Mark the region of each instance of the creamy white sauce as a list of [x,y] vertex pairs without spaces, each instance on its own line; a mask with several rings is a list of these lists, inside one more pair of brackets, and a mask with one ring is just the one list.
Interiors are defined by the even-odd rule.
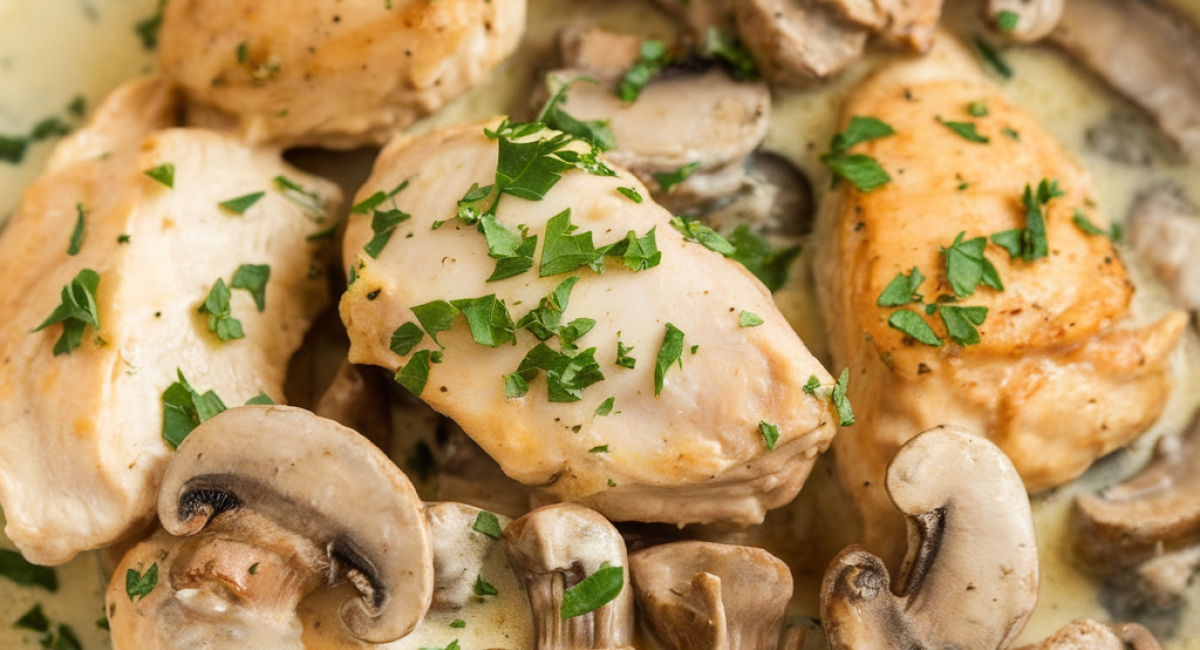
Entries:
[[[158,0],[0,0],[0,135],[21,135],[46,116],[60,116],[70,122],[65,106],[82,94],[90,111],[120,81],[153,69],[153,55],[144,50],[133,26],[153,14]],[[1015,103],[1028,109],[1092,171],[1103,209],[1109,218],[1121,218],[1139,192],[1168,179],[1188,189],[1191,198],[1200,200],[1200,166],[1156,164],[1150,168],[1123,167],[1088,150],[1084,131],[1114,111],[1138,113],[1058,53],[1044,46],[1012,48],[1004,53],[1016,71],[1014,79],[1000,85]],[[555,35],[563,24],[587,24],[670,39],[677,29],[645,0],[530,0],[530,29],[520,51],[487,82],[411,129],[420,133],[448,124],[483,120],[497,114],[529,115],[527,103],[539,71],[554,60]],[[1122,457],[1102,464],[1077,482],[1033,499],[1042,570],[1041,603],[1017,645],[1042,639],[1067,622],[1080,617],[1109,618],[1097,600],[1096,585],[1068,561],[1066,519],[1074,495],[1112,483],[1137,470],[1147,459],[1154,438],[1181,430],[1200,397],[1187,389],[1175,392],[1161,421]],[[773,118],[765,146],[792,159],[820,187],[829,180],[818,160],[834,131],[837,108],[857,82],[888,55],[872,54],[832,82],[810,91],[776,89]],[[108,647],[107,635],[93,624],[102,613],[103,591],[96,554],[85,554],[57,570],[62,587],[56,595],[0,581],[0,609],[10,620],[0,620],[0,647],[36,646],[37,634],[13,629],[9,625],[38,602],[52,621],[69,624],[88,650]],[[821,463],[791,512],[773,514],[774,530],[745,532],[746,539],[775,539],[814,525],[812,515],[837,497]],[[818,358],[829,359],[807,272],[800,269],[777,300]],[[23,165],[0,164],[0,224],[19,205],[21,191],[38,174],[52,148],[52,141],[31,145]],[[1155,284],[1141,264],[1125,255],[1139,288],[1134,309],[1147,320],[1169,308],[1165,292]],[[1191,609],[1184,614],[1180,634],[1164,645],[1169,650],[1200,647],[1200,584],[1190,588]],[[1193,332],[1177,354],[1178,387],[1195,387],[1200,381],[1200,346]],[[793,614],[815,616],[820,575],[797,575]],[[979,33],[978,2],[948,3],[948,21],[967,34]],[[1200,21],[1200,0],[1179,0],[1185,12]],[[829,554],[840,541],[834,534],[820,551]],[[398,461],[407,447],[396,446]],[[9,541],[0,537],[0,546],[11,548]]]

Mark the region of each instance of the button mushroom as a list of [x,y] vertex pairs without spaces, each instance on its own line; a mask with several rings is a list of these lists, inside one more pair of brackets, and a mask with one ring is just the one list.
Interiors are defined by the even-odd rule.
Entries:
[[202,0],[175,0],[166,6],[162,24],[160,59],[163,71],[181,88],[191,104],[191,119],[200,123],[230,125],[251,142],[284,146],[313,145],[343,149],[386,142],[391,136],[478,84],[515,50],[524,31],[526,1],[480,2],[476,0],[396,0],[358,5],[331,0],[239,0],[216,7]]
[[1002,14],[1016,17],[1016,24],[1001,26],[1001,31],[1008,37],[1019,42],[1031,42],[1039,40],[1050,34],[1057,26],[1063,14],[1064,3],[1071,0],[988,0],[986,12],[991,21],[1000,22]]
[[1024,646],[1016,650],[1161,650],[1159,643],[1147,629],[1135,623],[1127,623],[1109,626],[1088,618],[1074,621],[1055,632],[1052,636],[1038,643]]
[[226,405],[240,404],[261,394],[281,400],[288,360],[328,298],[324,245],[305,238],[326,228],[342,197],[335,185],[285,164],[278,151],[255,149],[209,130],[174,128],[173,90],[161,79],[140,79],[120,87],[98,108],[89,125],[64,140],[0,237],[0,315],[0,448],[0,494],[9,536],[33,562],[61,564],[80,551],[110,545],[146,525],[153,517],[155,493],[179,433]]
[[[791,501],[840,421],[828,396],[836,382],[814,359],[774,305],[768,290],[742,266],[679,233],[669,213],[649,200],[633,201],[621,188],[645,196],[645,187],[625,171],[600,176],[572,166],[544,187],[541,174],[516,180],[506,175],[522,151],[565,145],[584,152],[580,140],[565,144],[556,131],[546,130],[518,138],[494,124],[453,128],[397,142],[384,149],[359,201],[380,200],[378,213],[411,215],[392,229],[375,231],[384,217],[353,215],[344,242],[345,257],[354,264],[356,279],[342,299],[341,312],[351,340],[350,360],[389,368],[435,409],[453,419],[515,480],[536,488],[540,499],[588,503],[613,520],[758,523],[767,510]],[[499,178],[503,184],[537,182],[543,194],[500,195],[488,235],[457,218],[460,197]],[[606,245],[619,239],[628,242],[632,230],[638,239],[655,239],[644,263],[610,256],[599,274]],[[502,227],[528,253],[507,255],[493,248]],[[527,261],[510,277],[489,281],[498,265]],[[802,388],[813,380],[826,388],[808,395]],[[743,327],[743,310],[764,323]],[[505,171],[497,175],[502,150]],[[479,304],[491,315],[481,319]]]
[[842,17],[836,8],[820,0],[742,0],[735,3],[735,14],[738,30],[763,75],[772,82],[805,85],[836,74],[861,56],[867,39],[867,30],[851,24]]
[[[503,532],[510,561],[524,585],[533,611],[537,650],[571,650],[632,648],[634,635],[634,596],[628,586],[629,572],[625,545],[619,533],[603,516],[587,508],[569,504],[559,504],[540,508],[512,522]],[[620,575],[619,581],[613,581],[605,591],[583,589],[590,594],[602,594],[579,608],[564,607],[564,601],[576,601],[581,593],[575,589],[596,575]],[[614,583],[620,591],[614,595],[611,588]]]
[[767,552],[757,548],[696,541],[684,541],[652,547],[632,554],[629,559],[631,575],[640,613],[663,645],[670,650],[777,650],[792,593],[792,576],[787,565]]
[[1193,158],[1200,154],[1200,36],[1187,18],[1177,15],[1162,3],[1145,0],[1066,0],[1061,22],[1050,36],[1051,40],[1152,116],[1163,132],[1175,142],[1186,156]]
[[188,436],[166,471],[157,507],[164,532],[131,550],[108,587],[108,611],[115,649],[200,647],[225,648],[303,648],[297,605],[312,592],[344,582],[351,585],[332,606],[351,637],[374,643],[390,642],[409,633],[421,620],[431,602],[434,578],[429,525],[412,485],[380,451],[355,432],[296,408],[256,406],[231,409],[205,422]]
[[1200,563],[1200,475],[1195,471],[1200,464],[1200,421],[1198,417],[1182,437],[1168,436],[1160,439],[1152,462],[1137,476],[1096,496],[1082,495],[1076,499],[1072,517],[1073,549],[1082,567],[1111,581],[1132,586],[1141,591],[1142,601],[1158,610],[1179,604],[1190,577]]
[[1200,212],[1184,195],[1180,188],[1160,187],[1147,192],[1139,197],[1132,208],[1129,219],[1131,244],[1149,264],[1157,276],[1168,286],[1178,304],[1194,313],[1200,312]]
[[[1020,634],[1038,599],[1038,557],[1030,507],[1019,475],[1004,453],[990,442],[958,427],[936,427],[912,439],[896,453],[887,469],[887,491],[909,523],[909,553],[899,579],[893,582],[882,560],[856,546],[847,548],[831,563],[822,585],[821,616],[831,650],[931,648],[960,648],[964,650],[1003,650]],[[893,583],[900,589],[898,595],[891,592]]]
[[[565,67],[548,74],[547,83],[554,92],[566,84],[564,108],[577,120],[606,120],[616,140],[616,148],[606,153],[608,159],[634,173],[653,192],[657,201],[675,213],[690,213],[703,202],[737,191],[744,182],[743,166],[746,159],[765,137],[770,113],[770,91],[762,81],[737,81],[720,68],[668,70],[651,80],[634,102],[623,102],[614,91],[623,74],[638,61],[641,39],[631,35],[617,34],[594,28],[565,30],[560,39]],[[691,165],[692,172],[681,182],[665,188],[658,179]],[[595,79],[600,83],[571,82],[580,77]]]
[[[938,424],[960,425],[993,441],[1008,454],[1031,492],[1076,479],[1099,457],[1133,441],[1157,420],[1170,393],[1172,377],[1169,360],[1187,325],[1187,315],[1176,310],[1145,326],[1134,320],[1132,280],[1109,238],[1089,234],[1076,224],[1077,213],[1103,225],[1091,176],[1029,114],[1006,101],[962,45],[944,37],[928,56],[886,65],[856,91],[843,108],[844,120],[869,115],[891,126],[896,135],[864,141],[848,153],[870,157],[891,176],[889,182],[866,192],[844,181],[825,202],[818,218],[815,274],[835,366],[851,367],[849,397],[861,413],[854,435],[834,440],[839,478],[863,508],[867,547],[895,568],[904,529],[882,490],[886,461],[909,437]],[[967,109],[972,102],[985,102],[989,115],[976,118]],[[1005,135],[1005,128],[1019,133],[1019,140]]]

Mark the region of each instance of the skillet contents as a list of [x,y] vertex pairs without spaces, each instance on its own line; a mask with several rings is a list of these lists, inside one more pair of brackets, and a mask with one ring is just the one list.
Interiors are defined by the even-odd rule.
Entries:
[[[0,91],[0,187],[20,190],[55,149],[0,233],[1,292],[0,499],[14,551],[0,551],[0,598],[15,624],[0,641],[66,648],[723,648],[1193,648],[1200,639],[1196,510],[1186,468],[1194,465],[1200,353],[1190,255],[1196,243],[1188,104],[1195,30],[1176,8],[1134,0],[911,2],[820,0],[456,0],[145,2],[146,14],[126,30],[129,50],[153,52],[162,71],[105,87],[12,126]],[[0,21],[0,88],[22,59]],[[83,2],[78,19],[115,34],[107,6]]]

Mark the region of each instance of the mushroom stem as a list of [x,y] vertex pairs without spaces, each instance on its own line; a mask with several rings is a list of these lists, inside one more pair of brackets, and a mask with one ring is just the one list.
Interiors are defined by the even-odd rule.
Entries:
[[632,590],[623,587],[614,599],[591,612],[565,619],[560,614],[565,593],[606,565],[624,567],[624,586],[629,582],[628,564],[624,542],[615,527],[595,511],[571,504],[557,504],[538,509],[513,522],[503,531],[510,560],[527,591],[533,609],[537,650],[570,650],[632,647],[635,620]]

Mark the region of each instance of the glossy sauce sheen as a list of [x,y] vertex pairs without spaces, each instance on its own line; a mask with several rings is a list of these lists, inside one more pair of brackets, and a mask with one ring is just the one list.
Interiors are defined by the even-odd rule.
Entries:
[[[154,55],[143,48],[134,24],[153,15],[158,0],[0,0],[0,135],[26,134],[39,120],[54,114],[75,125],[65,106],[81,94],[90,110],[120,81],[152,69]],[[1093,175],[1101,207],[1109,219],[1123,216],[1138,193],[1167,180],[1185,187],[1193,200],[1200,200],[1200,165],[1165,164],[1159,155],[1151,168],[1120,166],[1087,149],[1085,130],[1114,113],[1137,116],[1137,112],[1055,51],[1041,46],[1008,49],[1005,54],[1016,75],[1000,87],[1010,100],[1029,111],[1076,156]],[[1065,523],[1073,495],[1112,484],[1143,465],[1157,436],[1181,430],[1200,398],[1176,389],[1161,420],[1126,453],[1102,462],[1077,482],[1033,498],[1042,576],[1040,604],[1016,645],[1042,640],[1063,624],[1080,617],[1107,618],[1092,582],[1068,562]],[[480,121],[504,112],[525,115],[534,73],[553,61],[556,31],[565,24],[587,24],[670,39],[675,28],[645,0],[529,0],[529,28],[518,54],[487,82],[412,128],[421,133],[449,124]],[[810,91],[774,89],[772,120],[765,147],[791,158],[810,178],[818,192],[828,186],[829,176],[819,160],[835,130],[836,110],[858,81],[888,55],[873,53],[831,82]],[[107,634],[94,624],[102,613],[103,591],[97,554],[84,554],[57,570],[61,587],[55,595],[0,580],[0,647],[33,647],[41,635],[11,628],[10,624],[39,602],[52,623],[69,624],[87,650],[108,648]],[[774,296],[781,309],[819,360],[828,358],[809,276],[803,267],[811,259],[809,250],[802,257],[788,285]],[[31,146],[21,166],[0,162],[0,223],[15,210],[22,190],[39,172],[53,145],[48,141]],[[1146,323],[1169,310],[1165,291],[1151,281],[1147,268],[1126,251],[1124,258],[1138,287],[1133,306],[1139,320]],[[786,519],[799,522],[836,508],[821,507],[820,500],[832,492],[826,470],[820,464]],[[1200,649],[1200,587],[1197,583],[1187,592],[1192,606],[1183,616],[1179,634],[1164,644],[1167,649]],[[1200,383],[1200,345],[1192,332],[1173,359],[1178,387]],[[968,2],[949,7],[942,23],[970,36],[982,32],[977,16],[982,3]],[[793,614],[815,616],[820,575],[798,574]],[[791,525],[747,534],[771,547],[802,554]],[[511,647],[512,639],[472,637],[471,647]],[[1200,17],[1200,1],[1186,0],[1185,13]],[[820,528],[836,527],[836,522],[823,522]]]

